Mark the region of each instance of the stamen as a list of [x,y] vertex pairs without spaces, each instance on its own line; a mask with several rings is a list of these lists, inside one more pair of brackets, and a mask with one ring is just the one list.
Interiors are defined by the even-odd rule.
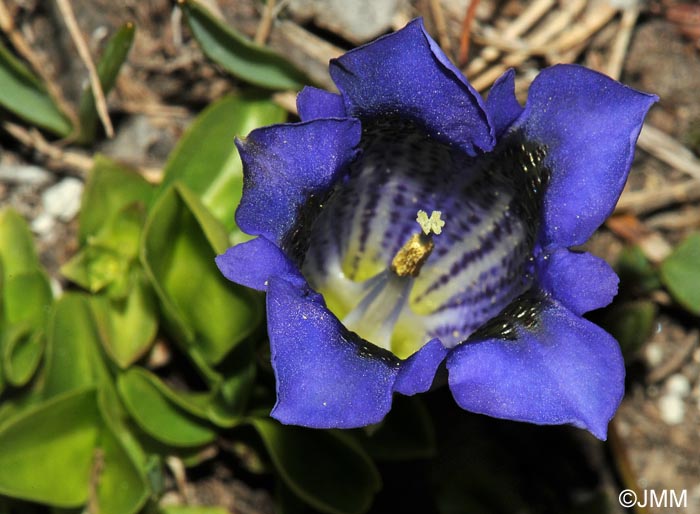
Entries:
[[391,350],[392,336],[396,324],[408,299],[414,280],[434,248],[432,234],[440,234],[445,223],[440,217],[441,211],[432,211],[430,218],[425,211],[421,210],[417,213],[417,221],[423,231],[413,235],[395,255],[388,270],[384,271],[364,282],[365,293],[359,303],[343,318],[343,324],[353,332],[381,347]]
[[407,276],[416,277],[432,252],[434,245],[432,238],[433,233],[437,235],[441,233],[445,223],[441,218],[441,211],[432,211],[430,218],[425,211],[419,209],[416,220],[422,229],[422,233],[414,234],[403,246],[396,254],[391,263],[391,270],[397,275],[402,277]]

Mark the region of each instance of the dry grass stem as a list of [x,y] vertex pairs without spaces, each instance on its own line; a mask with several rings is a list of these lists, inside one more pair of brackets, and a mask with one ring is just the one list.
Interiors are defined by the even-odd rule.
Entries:
[[662,363],[657,367],[652,369],[645,377],[645,381],[651,384],[660,382],[679,370],[687,361],[697,346],[700,339],[700,335],[698,330],[692,330],[686,337],[682,344],[681,348],[676,351],[669,359]]
[[[514,20],[502,31],[502,36],[505,41],[512,40],[524,34],[542,18],[555,4],[555,0],[535,0]],[[471,77],[483,71],[492,62],[498,59],[501,54],[500,50],[491,46],[482,49],[480,56],[472,60],[466,71],[467,76]]]
[[623,193],[616,207],[616,212],[624,212],[633,213],[639,215],[655,211],[672,205],[677,204],[700,200],[700,180],[696,179],[692,179],[679,183],[665,186],[658,189],[650,189]]
[[640,12],[638,5],[635,4],[624,10],[621,19],[618,30],[612,45],[610,54],[606,69],[607,74],[612,78],[619,79],[621,75],[624,62],[634,26],[635,26]]
[[63,17],[71,37],[78,51],[80,57],[88,71],[91,88],[95,101],[96,110],[104,128],[108,138],[114,138],[114,130],[110,119],[104,94],[98,74],[87,45],[84,39],[70,4],[69,0],[56,0],[59,10]]
[[687,174],[700,181],[700,159],[696,158],[692,152],[676,140],[662,131],[645,123],[642,130],[637,144],[645,151],[674,168]]
[[297,93],[293,91],[282,91],[274,94],[272,98],[276,104],[284,109],[288,112],[294,115],[298,115],[297,107],[296,102]]
[[84,179],[88,171],[92,168],[93,162],[92,158],[85,155],[64,150],[60,147],[47,141],[37,129],[26,129],[19,125],[7,121],[2,123],[2,128],[15,139],[25,146],[34,150],[40,154],[46,159],[55,163],[60,163],[61,167],[76,172],[71,174]]
[[462,23],[457,60],[459,67],[464,67],[466,64],[468,59],[472,28],[474,19],[476,14],[476,10],[481,0],[470,0],[467,10]]
[[447,55],[452,56],[453,52],[451,42],[447,28],[447,25],[443,10],[439,0],[430,0],[429,4],[430,6],[430,12],[435,25],[440,45]]
[[[571,25],[572,21],[581,13],[586,6],[587,0],[574,0],[566,4],[564,8],[545,20],[543,24],[527,39],[528,48],[533,47],[537,48],[545,45],[564,30]],[[531,51],[525,50],[504,56],[500,63],[490,68],[471,80],[472,86],[478,91],[483,91],[488,87],[504,72],[509,68],[518,66],[532,56]]]
[[276,6],[276,0],[267,0],[263,11],[262,16],[254,37],[254,42],[259,45],[265,45],[269,36],[275,14]]

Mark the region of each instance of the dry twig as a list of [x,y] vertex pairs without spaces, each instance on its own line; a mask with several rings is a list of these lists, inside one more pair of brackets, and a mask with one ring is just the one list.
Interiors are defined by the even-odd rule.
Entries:
[[609,59],[607,64],[606,71],[609,76],[616,79],[620,78],[624,62],[634,26],[635,26],[640,11],[638,6],[636,3],[624,10],[622,16],[615,39],[612,45]]
[[260,45],[264,45],[269,37],[276,8],[276,0],[267,0],[262,15],[261,19],[254,37],[254,42]]
[[700,180],[696,179],[691,179],[683,182],[669,185],[656,189],[650,189],[623,193],[616,207],[616,212],[621,212],[632,213],[638,215],[649,213],[671,205],[700,200]]
[[88,71],[89,79],[95,102],[96,109],[99,117],[104,127],[107,137],[111,139],[114,135],[114,130],[109,115],[104,94],[96,68],[93,62],[88,48],[76,20],[71,6],[69,0],[56,0],[59,9],[63,17],[72,39],[78,51],[80,57]]
[[439,44],[447,55],[452,55],[452,47],[447,28],[445,17],[439,0],[430,0],[430,11],[437,31]]
[[460,36],[460,40],[458,56],[457,58],[459,67],[464,67],[467,63],[469,51],[471,29],[480,0],[470,0],[462,25]]
[[[555,4],[555,0],[537,0],[532,3],[512,22],[502,31],[502,36],[504,40],[511,40],[524,34],[542,18]],[[501,53],[497,48],[491,47],[487,47],[481,50],[480,56],[472,60],[465,73],[470,77],[482,72],[487,67],[489,63],[495,61],[500,57]]]
[[660,382],[672,374],[679,370],[692,354],[697,345],[700,338],[698,330],[692,330],[684,339],[680,348],[667,360],[649,372],[645,377],[645,381],[650,384]]
[[675,168],[691,176],[696,179],[700,180],[700,160],[687,148],[670,136],[659,130],[645,123],[638,140],[638,143],[641,148],[658,159]]

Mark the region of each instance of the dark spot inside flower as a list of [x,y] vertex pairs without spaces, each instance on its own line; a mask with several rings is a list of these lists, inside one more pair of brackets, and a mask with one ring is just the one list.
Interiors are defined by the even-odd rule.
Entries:
[[494,338],[513,341],[517,339],[518,333],[518,326],[530,330],[534,330],[538,327],[539,315],[547,302],[544,296],[535,292],[529,291],[517,298],[496,316],[487,322],[474,332],[467,340],[468,342]]

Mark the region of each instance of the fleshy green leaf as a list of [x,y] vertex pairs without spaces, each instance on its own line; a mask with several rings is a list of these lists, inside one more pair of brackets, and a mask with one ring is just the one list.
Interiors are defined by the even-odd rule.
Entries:
[[360,431],[360,440],[363,446],[370,456],[378,460],[394,461],[399,460],[409,460],[432,457],[435,453],[435,437],[431,419],[420,398],[400,396],[397,395],[394,399],[391,411],[375,430],[371,426],[369,431]]
[[[109,40],[106,45],[102,56],[97,65],[97,72],[103,92],[107,95],[114,85],[120,69],[127,57],[132,45],[135,33],[135,26],[129,21],[121,27]],[[79,142],[86,143],[94,140],[98,119],[94,96],[91,88],[88,84],[81,95],[79,109],[80,129]]]
[[8,383],[16,387],[24,386],[34,374],[39,364],[44,348],[44,336],[42,331],[35,331],[29,323],[8,326],[0,335],[0,346],[2,350],[2,364],[3,372]]
[[285,111],[267,99],[253,96],[228,95],[214,103],[201,113],[181,139],[166,164],[162,186],[163,190],[176,180],[181,181],[200,197],[202,202],[218,220],[224,224],[229,232],[235,228],[234,213],[240,200],[242,189],[242,165],[233,141],[235,136],[244,136],[257,127],[282,122],[286,117]]
[[75,391],[43,403],[20,414],[0,426],[0,494],[61,507],[76,507],[85,503],[88,497],[90,471],[93,463],[94,449],[98,436],[100,424],[94,389]]
[[144,232],[141,261],[159,297],[172,334],[183,346],[197,350],[209,363],[217,364],[238,344],[250,334],[261,320],[261,306],[255,295],[246,289],[232,284],[223,278],[214,262],[215,255],[224,251],[227,245],[226,231],[182,184],[177,184],[161,195],[150,211]]
[[605,310],[600,323],[618,340],[623,352],[626,356],[631,355],[641,348],[651,334],[657,314],[657,308],[655,303],[651,301],[639,300],[619,304],[615,303]]
[[12,209],[3,207],[0,211],[0,261],[2,265],[2,270],[5,276],[9,276],[39,269],[40,263],[34,247],[32,235],[26,222],[22,216]]
[[43,85],[27,68],[24,64],[14,57],[6,47],[0,41],[0,105],[11,112],[29,122],[47,130],[61,137],[65,137],[71,132],[72,128],[68,119],[57,107]]
[[113,299],[104,295],[94,296],[90,299],[100,337],[106,352],[121,368],[126,368],[142,357],[150,348],[155,339],[158,326],[158,315],[156,298],[141,270],[135,270],[130,283],[131,287],[127,296],[122,299]]
[[632,297],[642,295],[658,289],[661,285],[657,271],[654,267],[648,260],[641,249],[637,246],[628,246],[623,249],[618,259],[616,267],[620,280],[620,296]]
[[[129,262],[123,256],[113,249],[90,244],[83,248],[65,264],[61,268],[61,274],[67,279],[92,293],[96,293],[113,284],[120,286],[122,282],[128,274]],[[123,286],[118,288],[120,291]]]
[[217,436],[207,423],[202,422],[183,410],[164,395],[159,387],[154,384],[155,377],[137,368],[132,368],[118,377],[118,390],[127,409],[137,424],[148,434],[155,439],[169,445],[180,447],[189,447],[202,445],[211,442]]
[[88,237],[96,235],[118,212],[135,203],[139,203],[146,206],[151,200],[155,187],[135,171],[98,154],[94,159],[94,164],[87,181],[83,195],[80,216],[79,238],[82,244],[87,241]]
[[700,232],[692,234],[682,243],[662,263],[660,268],[662,281],[679,304],[696,315],[700,315]]
[[48,399],[61,394],[97,384],[97,369],[94,353],[97,344],[97,335],[86,297],[73,293],[65,293],[56,303],[50,318],[47,331],[48,343],[45,368],[44,389],[44,397]]
[[224,25],[213,17],[206,9],[193,0],[184,0],[180,4],[192,33],[206,55],[236,77],[255,85],[271,89],[299,89],[308,81],[305,76],[283,58],[266,48],[255,44],[233,29]]
[[33,328],[40,329],[44,324],[48,316],[53,299],[52,292],[46,276],[43,271],[36,270],[11,275],[6,278],[3,289],[4,315],[6,322],[10,325],[23,322],[29,323]]
[[117,437],[109,428],[105,427],[101,433],[100,444],[103,461],[103,468],[100,474],[97,489],[97,502],[100,514],[134,514],[139,511],[148,498],[148,488],[144,473],[136,464]]
[[379,490],[381,484],[379,474],[367,455],[344,434],[330,431],[317,431],[291,426],[284,426],[270,419],[255,419],[251,422],[260,435],[274,465],[280,476],[291,491],[305,502],[322,512],[344,514],[359,514],[365,512],[370,506],[375,493]]

